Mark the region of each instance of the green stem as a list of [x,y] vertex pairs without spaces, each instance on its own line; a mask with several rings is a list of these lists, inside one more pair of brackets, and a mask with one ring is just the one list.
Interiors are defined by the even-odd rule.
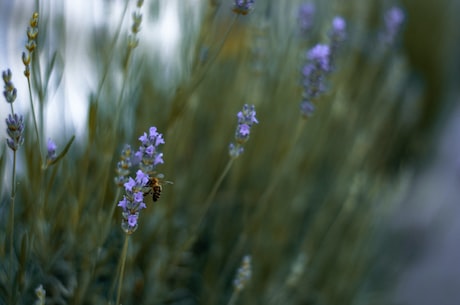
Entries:
[[44,165],[43,158],[42,148],[41,144],[39,131],[37,123],[36,117],[33,100],[31,84],[30,79],[30,77],[27,77],[29,94],[30,101],[33,118],[34,126],[36,134],[38,144],[39,148],[40,158],[41,162],[41,166]]
[[120,301],[121,292],[123,279],[125,266],[126,259],[128,246],[129,242],[129,236],[131,235],[126,234],[121,257],[120,258],[121,263],[120,266],[120,271],[118,285],[116,301],[115,305],[118,305]]
[[233,305],[235,304],[237,300],[239,295],[239,291],[235,289],[234,290],[228,303],[228,305]]
[[12,304],[13,297],[14,292],[13,275],[14,248],[14,223],[15,201],[15,194],[16,190],[15,187],[16,165],[16,151],[13,151],[13,164],[12,181],[12,185],[10,201],[10,229],[9,227],[10,235],[10,257],[9,276],[11,283],[12,290],[10,296],[10,303]]
[[204,207],[202,211],[194,233],[195,235],[197,234],[202,223],[205,217],[216,194],[218,189],[222,183],[224,179],[228,173],[235,159],[234,158],[230,158],[226,166],[216,182],[215,183],[205,202]]
[[306,121],[305,119],[301,119],[298,124],[292,140],[290,145],[283,153],[280,159],[280,162],[277,162],[277,166],[274,172],[279,174],[272,175],[272,177],[268,185],[260,198],[257,206],[265,205],[268,200],[276,189],[277,184],[279,183],[280,179],[284,177],[284,173],[286,172],[288,168],[287,163],[292,161],[293,159],[296,145],[300,137],[301,132]]
[[206,199],[203,210],[202,210],[195,227],[192,230],[189,237],[183,245],[179,255],[185,251],[190,248],[190,247],[196,239],[198,235],[201,226],[213,200],[216,194],[218,189],[223,181],[225,177],[228,173],[233,163],[234,158],[230,158],[225,168],[214,185],[211,191]]

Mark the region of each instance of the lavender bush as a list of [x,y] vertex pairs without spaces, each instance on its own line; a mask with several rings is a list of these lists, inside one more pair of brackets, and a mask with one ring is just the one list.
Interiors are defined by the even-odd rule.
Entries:
[[[426,106],[425,91],[404,47],[404,30],[411,12],[395,2],[377,1],[362,6],[362,1],[204,1],[178,1],[177,14],[182,38],[169,64],[152,50],[147,38],[158,35],[149,24],[168,10],[167,1],[125,1],[119,16],[97,21],[91,31],[74,29],[90,46],[91,65],[78,71],[67,68],[75,59],[65,56],[67,50],[77,47],[73,38],[65,35],[64,27],[72,17],[58,3],[53,6],[37,1],[37,6],[20,8],[33,18],[14,21],[27,33],[13,44],[26,41],[22,60],[25,71],[12,71],[3,66],[5,104],[11,112],[0,112],[6,123],[0,157],[0,232],[0,304],[387,304],[391,284],[401,260],[396,245],[388,241],[387,221],[405,188],[407,160],[419,156],[414,145],[424,138],[415,132],[422,123],[430,127],[440,108]],[[88,81],[85,100],[61,101],[59,108],[50,102],[55,96],[64,97],[68,82],[61,81],[82,73]],[[67,121],[71,114],[65,103],[84,103],[81,130]],[[12,73],[16,84],[22,82],[23,92],[12,85]],[[108,13],[115,3],[105,2]],[[408,115],[408,109],[420,109]]]

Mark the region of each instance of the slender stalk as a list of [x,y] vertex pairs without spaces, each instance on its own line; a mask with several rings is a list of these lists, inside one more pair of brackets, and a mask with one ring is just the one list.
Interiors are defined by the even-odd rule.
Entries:
[[205,217],[216,194],[218,189],[222,183],[224,179],[228,173],[235,159],[234,158],[230,158],[226,165],[226,166],[217,180],[214,184],[212,189],[205,201],[204,208],[202,211],[194,231],[192,235],[197,235],[200,227]]
[[[10,229],[9,227],[10,235],[10,260],[9,273],[9,277],[11,281],[11,287],[13,287],[13,272],[14,250],[14,230],[15,224],[14,226],[15,198],[15,194],[16,190],[15,186],[16,166],[16,151],[13,151],[13,162],[12,181],[12,185],[10,201]],[[12,290],[10,295],[11,299],[10,301],[12,301],[13,296],[13,292]]]
[[292,140],[290,145],[284,152],[280,159],[280,162],[277,162],[277,168],[273,171],[276,173],[281,173],[279,174],[271,175],[271,179],[265,190],[259,200],[258,206],[260,206],[269,200],[273,193],[276,189],[277,184],[279,183],[280,179],[284,177],[284,174],[288,168],[287,164],[293,160],[293,155],[295,151],[295,148],[306,121],[305,119],[301,119],[298,124]]
[[40,135],[37,123],[36,117],[33,100],[31,84],[30,79],[30,77],[27,77],[28,86],[29,94],[30,101],[33,119],[34,125],[35,130],[38,144],[39,148],[40,158],[41,162],[41,166],[44,165],[43,158],[42,145],[41,147]]
[[[202,210],[195,227],[192,230],[188,238],[178,253],[179,257],[181,253],[190,248],[190,247],[196,239],[201,226],[213,200],[216,194],[218,189],[229,171],[233,163],[234,158],[230,158],[226,166],[219,177],[214,184],[211,191],[206,199],[203,210]],[[177,257],[172,261],[174,262],[179,258]]]
[[120,301],[121,292],[123,279],[127,252],[129,241],[129,236],[131,235],[126,234],[122,252],[120,259],[120,268],[119,279],[118,284],[116,301],[115,305],[118,305]]
[[239,295],[239,291],[236,289],[235,288],[228,303],[226,304],[230,305],[234,305],[235,304],[237,300]]
[[[287,171],[290,167],[286,165],[293,160],[295,150],[306,121],[305,119],[301,119],[298,124],[289,146],[283,151],[279,162],[277,162],[274,172],[280,174],[272,175],[270,180],[263,192],[256,205],[257,207],[267,206],[267,202],[272,196],[281,178],[283,178]],[[249,221],[243,233],[239,235],[238,239],[229,256],[231,258],[226,263],[223,269],[223,274],[227,274],[229,270],[234,264],[237,257],[236,253],[238,253],[244,246],[248,238],[248,233],[252,231],[255,226],[259,224],[258,220],[263,219],[263,214],[267,212],[268,209],[258,208],[255,214],[251,215],[251,216],[254,221]],[[218,284],[221,288],[223,284],[222,279]]]

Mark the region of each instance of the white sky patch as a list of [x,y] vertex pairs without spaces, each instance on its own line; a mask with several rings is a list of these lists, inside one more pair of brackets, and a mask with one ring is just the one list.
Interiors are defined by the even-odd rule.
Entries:
[[[62,80],[58,87],[51,85],[47,98],[45,113],[45,134],[42,142],[44,146],[48,138],[56,140],[59,146],[64,145],[70,135],[76,133],[77,139],[86,133],[87,122],[88,100],[91,92],[96,92],[100,73],[94,73],[94,61],[98,59],[91,58],[90,49],[94,29],[105,24],[111,24],[113,30],[109,35],[115,35],[126,1],[116,0],[108,2],[102,0],[77,2],[71,1],[51,0],[41,7],[46,10],[45,15],[51,13],[50,19],[57,19],[54,15],[58,13],[59,8],[63,8],[66,32],[64,40],[50,37],[58,32],[54,28],[47,29],[47,43],[52,45],[45,46],[53,52],[58,50],[61,54],[64,68]],[[0,50],[0,71],[10,68],[13,73],[13,81],[18,91],[18,97],[15,103],[15,111],[23,113],[30,111],[30,105],[26,78],[23,75],[24,68],[21,58],[21,53],[25,51],[26,31],[35,4],[33,0],[25,0],[18,2],[7,2],[12,5],[0,5],[2,9],[0,16],[8,16],[0,21],[0,43],[5,47]],[[168,78],[168,73],[172,73],[178,64],[177,59],[181,36],[180,21],[178,15],[179,5],[188,5],[199,0],[162,0],[159,18],[154,20],[149,17],[147,0],[142,8],[143,19],[139,35],[140,45],[148,55],[150,60],[159,60],[164,69],[163,77]],[[131,1],[120,32],[120,42],[127,37],[132,23],[132,13],[136,9],[135,1]],[[2,99],[0,106],[0,114],[3,120],[10,111],[10,106]],[[6,135],[5,128],[1,128],[0,135],[3,141]],[[33,135],[33,125],[29,124],[27,134]],[[45,70],[45,63],[41,61],[41,70]],[[35,100],[35,110],[38,111],[38,100]],[[58,45],[64,41],[65,45]]]

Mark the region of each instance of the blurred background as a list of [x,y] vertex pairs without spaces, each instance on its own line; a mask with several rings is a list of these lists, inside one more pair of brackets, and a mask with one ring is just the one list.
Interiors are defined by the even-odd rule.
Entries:
[[[1,302],[10,299],[8,269],[12,264],[17,275],[18,303],[32,303],[36,286],[42,283],[47,293],[47,304],[105,304],[114,297],[113,287],[123,239],[119,210],[111,211],[123,193],[113,182],[116,165],[125,142],[138,149],[138,137],[152,125],[165,135],[164,160],[159,171],[175,184],[165,185],[161,200],[142,212],[139,229],[132,235],[122,295],[122,304],[227,304],[235,291],[232,282],[243,256],[250,254],[253,266],[252,280],[239,296],[238,304],[456,304],[460,297],[459,236],[460,196],[460,108],[458,83],[460,79],[460,0],[375,1],[256,1],[254,9],[247,15],[234,14],[231,0],[146,0],[140,9],[143,16],[138,46],[130,51],[127,47],[136,1],[0,1],[0,69],[11,69],[18,96],[14,110],[26,116],[26,137],[23,149],[19,151],[14,248],[18,259],[10,262],[8,234],[1,237]],[[302,118],[299,107],[302,97],[301,69],[306,62],[306,52],[318,43],[329,44],[332,20],[336,15],[345,18],[347,36],[336,57],[336,68],[327,78],[326,93],[315,101],[316,111],[307,119]],[[27,39],[25,31],[33,11],[40,12],[38,50],[33,60],[34,99],[40,118],[42,144],[51,137],[61,150],[73,134],[77,137],[66,156],[48,171],[41,170],[30,110],[29,94],[21,57]],[[225,176],[208,210],[205,201],[228,162],[228,144],[233,140],[237,113],[245,103],[255,105],[260,124],[254,126],[245,150]],[[7,232],[12,156],[6,148],[1,150],[1,230]],[[385,13],[394,7],[400,7],[405,17],[392,42],[381,42],[386,29]],[[299,16],[299,11],[305,3],[315,7],[311,17]],[[0,115],[5,118],[11,109],[4,101],[0,105]],[[308,17],[312,27],[303,30],[300,19]],[[195,233],[197,237],[192,245],[186,244]],[[2,127],[1,138],[8,137]]]

